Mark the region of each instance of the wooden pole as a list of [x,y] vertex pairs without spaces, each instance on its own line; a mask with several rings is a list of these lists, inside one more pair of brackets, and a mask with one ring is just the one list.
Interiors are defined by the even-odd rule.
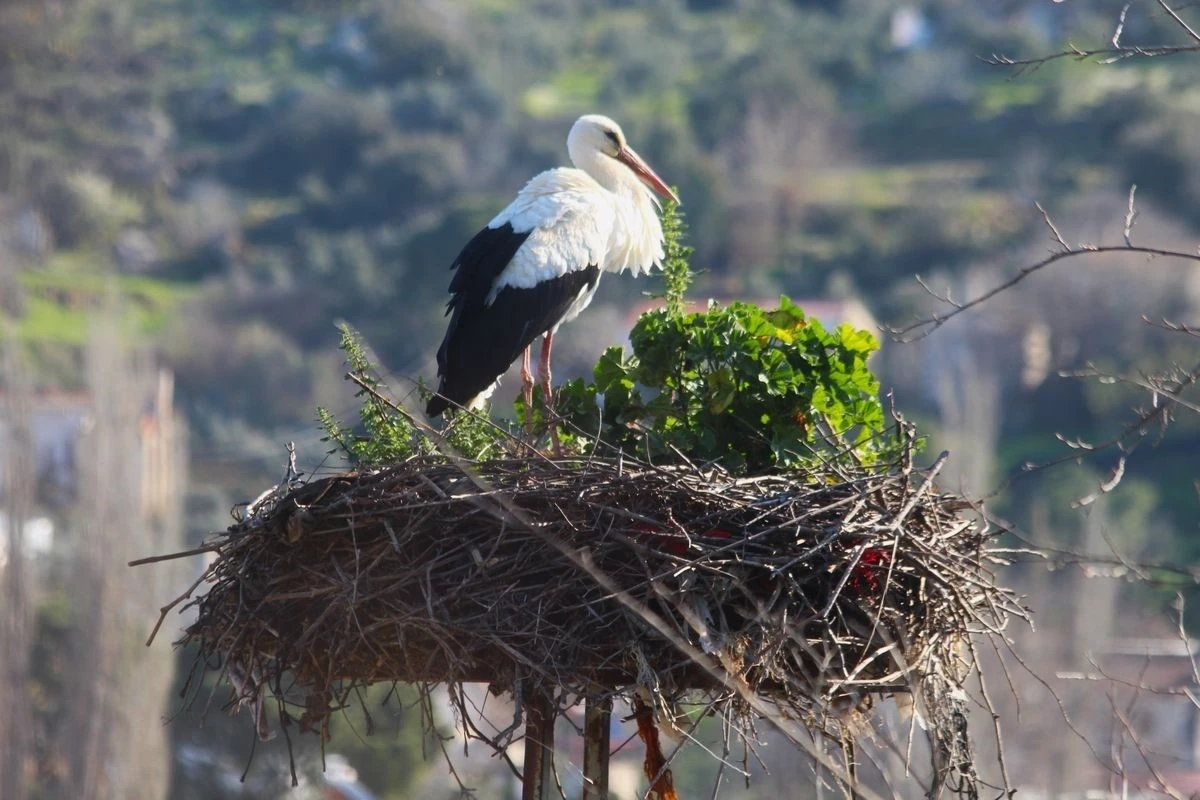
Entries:
[[542,686],[530,682],[526,687],[523,697],[525,724],[522,800],[552,800],[552,793],[555,789],[554,768],[554,725],[556,717],[556,707],[552,693]]
[[[608,800],[610,744],[610,727],[612,707],[612,697],[610,693],[588,698],[585,703],[583,777],[583,787],[582,800]],[[602,691],[597,687],[595,691]]]

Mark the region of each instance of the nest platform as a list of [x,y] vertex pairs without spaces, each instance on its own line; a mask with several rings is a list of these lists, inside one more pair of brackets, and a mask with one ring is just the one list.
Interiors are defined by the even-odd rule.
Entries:
[[529,679],[557,687],[564,706],[585,696],[649,691],[659,698],[754,701],[742,708],[770,708],[815,732],[844,736],[829,708],[858,707],[881,694],[922,693],[930,725],[947,727],[946,742],[961,734],[960,688],[973,668],[960,646],[973,634],[997,632],[1020,607],[988,572],[987,534],[962,514],[969,504],[936,488],[936,471],[902,463],[887,469],[831,469],[829,473],[742,478],[692,466],[658,467],[619,458],[513,458],[471,463],[426,454],[385,469],[350,473],[277,488],[248,509],[242,519],[208,545],[216,555],[187,604],[196,614],[181,643],[197,646],[197,663],[275,696],[282,720],[327,733],[328,718],[361,686],[381,682],[432,684],[481,681],[506,691]]

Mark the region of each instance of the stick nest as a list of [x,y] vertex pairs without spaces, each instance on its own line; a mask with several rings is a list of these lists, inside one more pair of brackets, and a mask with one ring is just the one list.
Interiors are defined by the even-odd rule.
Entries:
[[915,693],[949,764],[970,778],[969,746],[963,738],[962,684],[975,668],[963,645],[972,634],[998,631],[1018,608],[1012,595],[994,583],[986,564],[986,533],[961,514],[968,504],[936,489],[932,473],[904,463],[891,468],[748,478],[688,466],[656,467],[621,459],[510,458],[474,464],[426,454],[378,471],[349,473],[273,490],[219,538],[183,642],[199,646],[198,663],[276,696],[284,723],[298,718],[301,728],[325,731],[330,713],[348,703],[355,688],[377,682],[441,683],[483,680],[500,689],[518,689],[529,678],[560,687],[560,698],[646,690],[665,705],[686,697],[714,703],[732,699],[751,712],[771,710],[816,732],[845,739],[845,712],[886,694]]

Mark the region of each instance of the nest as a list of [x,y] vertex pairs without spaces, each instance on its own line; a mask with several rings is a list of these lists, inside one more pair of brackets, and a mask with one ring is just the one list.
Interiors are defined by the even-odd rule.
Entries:
[[558,461],[533,456],[470,464],[427,454],[385,469],[351,473],[275,489],[211,545],[217,553],[204,578],[205,591],[188,602],[198,614],[182,640],[199,648],[198,664],[227,673],[247,691],[271,691],[285,720],[319,732],[360,686],[385,681],[423,684],[483,681],[508,691],[531,679],[558,687],[563,705],[600,692],[651,695],[664,707],[685,698],[789,720],[845,741],[847,712],[882,694],[918,693],[946,772],[964,784],[974,782],[961,700],[963,683],[975,666],[962,646],[973,633],[998,631],[1018,608],[1011,594],[994,583],[986,566],[986,533],[961,514],[968,504],[935,488],[934,473],[903,462],[888,469],[830,469],[828,473],[744,478],[692,466],[659,467],[620,458]]

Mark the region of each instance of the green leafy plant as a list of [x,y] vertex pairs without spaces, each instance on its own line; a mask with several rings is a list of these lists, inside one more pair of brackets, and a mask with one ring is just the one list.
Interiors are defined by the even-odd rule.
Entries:
[[617,346],[606,351],[594,368],[593,381],[573,380],[561,392],[558,409],[578,433],[594,435],[605,443],[654,458],[685,458],[705,462],[718,462],[734,472],[755,474],[776,469],[802,467],[806,462],[844,458],[871,464],[887,457],[895,443],[884,435],[885,417],[877,381],[866,363],[879,344],[873,335],[845,324],[831,331],[783,296],[777,309],[767,310],[742,302],[697,313],[684,313],[683,293],[690,281],[689,250],[681,244],[684,228],[675,208],[668,206],[663,213],[668,252],[666,307],[643,315],[630,334],[632,354]]
[[[501,457],[509,453],[520,439],[519,434],[506,422],[494,421],[484,413],[473,411],[451,412],[452,418],[442,430],[442,434],[451,451],[460,456],[473,460],[482,460],[495,457]],[[430,442],[430,450],[434,449]]]
[[666,289],[664,296],[666,300],[666,310],[669,316],[678,317],[683,313],[685,295],[694,278],[689,262],[695,249],[684,243],[686,227],[683,213],[675,201],[667,200],[664,206],[661,222],[664,236],[664,258],[662,267]]
[[359,411],[361,433],[343,424],[328,408],[317,408],[317,419],[325,434],[324,440],[334,443],[352,465],[366,467],[398,462],[415,453],[414,432],[411,421],[386,399],[386,389],[367,353],[361,336],[352,326],[343,323],[338,326],[341,333],[340,349],[346,354],[347,379],[354,380],[359,387],[356,395],[362,402]]
[[[379,376],[379,370],[369,357],[361,335],[352,327],[344,323],[339,326],[341,333],[340,349],[346,354],[347,378],[359,387],[355,396],[361,400],[359,412],[360,427],[356,429],[345,425],[328,408],[317,408],[317,419],[325,435],[323,440],[332,442],[352,466],[363,468],[379,467],[397,463],[415,454],[431,452],[438,446],[433,438],[419,434],[411,417],[389,398],[389,388]],[[515,440],[508,430],[474,411],[450,412],[452,419],[442,430],[443,440],[455,454],[477,460],[495,455]],[[422,402],[428,398],[428,392],[421,387]]]

